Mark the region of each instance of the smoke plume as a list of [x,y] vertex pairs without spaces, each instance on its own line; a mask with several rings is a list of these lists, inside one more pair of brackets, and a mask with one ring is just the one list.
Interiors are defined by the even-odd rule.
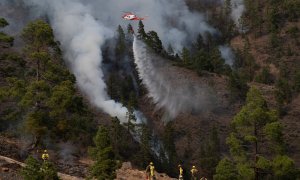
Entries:
[[[108,0],[100,0],[96,1],[92,0],[87,0],[92,6],[94,16],[103,22],[109,27],[115,28],[117,23],[126,26],[128,22],[125,21],[120,18],[124,11],[128,11],[132,12],[141,17],[147,16],[145,21],[142,22],[145,24],[145,31],[152,30],[157,32],[163,43],[166,48],[170,43],[173,47],[174,51],[178,52],[182,50],[182,47],[186,45],[187,42],[190,42],[195,39],[200,32],[203,36],[207,32],[214,33],[217,31],[206,23],[202,14],[195,12],[190,12],[184,0],[150,0],[146,1],[136,0]],[[137,22],[132,22],[136,29]]]
[[[165,46],[171,44],[174,50],[179,52],[186,43],[196,38],[199,33],[203,35],[207,32],[214,33],[217,31],[208,25],[201,14],[190,11],[184,1],[180,0],[153,0],[149,1],[133,0],[54,0],[1,0],[1,4],[7,3],[25,6],[29,9],[32,17],[47,16],[54,31],[56,39],[60,41],[64,52],[64,56],[76,78],[78,84],[80,88],[88,97],[91,102],[112,116],[117,116],[120,120],[124,122],[127,109],[120,104],[110,99],[106,91],[106,85],[103,79],[104,75],[102,69],[102,55],[101,48],[106,41],[114,36],[117,25],[127,26],[128,21],[124,21],[121,17],[124,11],[131,11],[139,16],[149,16],[144,22],[146,30],[154,30],[157,32]],[[150,90],[151,94],[161,106],[166,106],[169,102],[167,101],[182,95],[183,92],[169,93],[169,98],[163,98],[166,92],[170,91],[169,87],[161,86],[159,91],[153,92]],[[188,109],[192,106],[183,107],[185,103],[176,106],[176,102],[169,103],[175,108],[168,108],[171,115],[177,114],[174,112],[181,109]],[[161,78],[166,79],[170,78],[169,76],[165,77],[163,73],[157,73],[161,76],[152,77],[155,81]],[[188,99],[180,98],[185,102],[189,101],[188,96],[182,96]],[[137,28],[137,22],[131,22],[134,27]],[[155,65],[147,68],[159,68]],[[181,89],[182,92],[187,89]],[[195,103],[192,107],[196,106]]]
[[231,4],[232,8],[231,16],[235,23],[237,27],[240,27],[240,22],[239,22],[241,17],[242,17],[245,7],[244,4],[244,0],[231,0]]
[[219,48],[220,53],[221,51],[221,56],[225,61],[225,63],[231,66],[232,66],[235,58],[235,56],[231,48],[227,45],[220,45]]
[[75,74],[77,83],[82,91],[86,94],[91,102],[112,116],[117,116],[121,121],[125,122],[127,109],[120,104],[110,99],[106,92],[106,86],[103,79],[103,73],[101,69],[102,58],[101,49],[100,49],[107,39],[113,37],[113,32],[102,23],[96,20],[93,16],[89,8],[79,1],[75,0],[27,0],[23,3],[32,10],[31,11],[35,16],[45,15],[49,18],[51,25],[54,30],[55,36],[60,42],[62,46],[65,58],[74,74]]
[[157,55],[146,45],[141,41],[135,38],[133,45],[134,56],[138,71],[143,83],[147,88],[149,92],[149,97],[151,97],[158,108],[164,108],[167,113],[167,117],[174,118],[178,113],[183,112],[198,112],[202,110],[209,110],[213,107],[215,102],[214,93],[210,92],[209,88],[207,87],[198,79],[196,74],[192,74],[187,70],[177,67],[173,66],[169,61],[164,59]]

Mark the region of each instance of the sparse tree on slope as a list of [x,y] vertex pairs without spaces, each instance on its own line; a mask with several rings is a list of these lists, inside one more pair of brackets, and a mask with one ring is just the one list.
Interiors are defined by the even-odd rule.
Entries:
[[59,176],[58,178],[56,167],[55,169],[54,164],[48,161],[46,161],[41,164],[35,159],[31,156],[30,156],[25,160],[25,164],[26,166],[22,168],[21,173],[21,174],[25,180],[59,180]]
[[147,39],[147,35],[144,29],[144,25],[142,21],[140,19],[138,26],[138,33],[137,37],[140,39],[146,40]]
[[96,135],[94,138],[94,142],[95,146],[89,149],[89,154],[94,161],[95,159],[95,163],[91,166],[90,170],[91,176],[100,180],[105,180],[110,179],[108,180],[112,180],[116,177],[115,171],[117,167],[116,163],[115,158],[111,144],[110,137],[108,129],[103,126],[100,126]]
[[205,147],[201,147],[201,151],[200,164],[202,169],[205,169],[209,177],[212,177],[216,169],[216,167],[218,163],[220,160],[220,141],[216,127],[213,127],[208,138],[201,143],[206,145],[203,146]]
[[[227,39],[226,39],[227,41],[230,40],[230,39],[233,35],[234,25],[235,27],[234,23],[231,17],[232,8],[232,4],[231,0],[225,0],[224,5],[224,11],[223,9],[224,17],[224,21],[225,19],[224,26],[225,27],[224,30],[225,30],[224,34],[226,35]],[[239,26],[238,23],[236,26]]]
[[40,171],[40,165],[38,161],[31,156],[29,156],[25,161],[26,166],[21,170],[21,174],[25,180],[38,180],[42,179],[42,175]]
[[184,46],[181,53],[181,57],[184,65],[187,65],[190,61],[190,54],[189,50],[185,47]]
[[177,171],[176,162],[177,164],[177,154],[175,144],[175,134],[173,124],[172,122],[168,122],[166,126],[165,125],[165,130],[163,136],[163,141],[164,149],[166,153],[168,158],[167,161],[167,167],[164,167],[164,168],[168,173],[173,174]]
[[[266,102],[258,89],[253,87],[248,91],[246,104],[234,118],[232,122],[233,132],[229,136],[226,141],[230,148],[230,153],[237,171],[236,177],[243,179],[252,179],[265,178],[268,176],[272,175],[271,167],[275,167],[271,162],[272,157],[284,155],[284,144],[282,136],[282,126],[278,121],[278,117],[276,112],[268,109]],[[268,157],[264,155],[268,153]],[[287,175],[292,177],[292,174]],[[216,175],[220,176],[222,175],[218,174]]]
[[129,23],[127,27],[127,34],[132,34],[133,28],[131,24]]
[[136,160],[138,164],[142,167],[146,167],[151,160],[152,159],[151,150],[151,140],[152,138],[150,130],[147,126],[146,124],[141,124],[138,131],[140,138],[140,149],[136,157]]
[[[1,30],[0,33],[0,44],[1,42],[9,44],[11,47],[13,44],[14,38],[10,36],[9,36],[3,32]],[[6,19],[0,17],[0,28],[3,28],[9,25],[9,24],[6,20]]]
[[2,28],[7,26],[10,24],[5,20],[7,19],[1,18],[0,19],[0,27]]

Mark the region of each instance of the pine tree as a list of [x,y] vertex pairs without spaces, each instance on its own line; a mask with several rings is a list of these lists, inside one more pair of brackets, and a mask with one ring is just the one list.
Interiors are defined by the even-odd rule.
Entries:
[[230,75],[229,77],[228,86],[229,91],[231,96],[231,100],[234,100],[239,99],[244,100],[248,91],[249,88],[245,79],[238,74],[237,72],[233,71]]
[[213,68],[213,67],[209,58],[208,57],[209,55],[203,50],[205,49],[201,49],[197,51],[193,58],[193,66],[199,74],[200,73],[203,71],[203,70],[212,72]]
[[217,167],[216,168],[216,173],[213,177],[213,179],[218,180],[237,180],[241,178],[239,176],[236,168],[232,161],[231,161],[227,158],[223,158],[219,163]]
[[22,177],[26,180],[38,180],[43,179],[42,177],[42,173],[40,171],[40,166],[41,166],[38,161],[31,156],[29,156],[25,161],[26,166],[23,169],[22,167],[21,173]]
[[213,49],[210,54],[210,58],[211,64],[213,68],[213,72],[220,74],[224,72],[224,70],[225,62],[223,58],[222,60],[221,54],[218,48],[216,47],[214,48]]
[[149,31],[147,34],[147,39],[145,40],[148,45],[157,53],[159,54],[162,53],[163,49],[162,43],[157,34],[155,31]]
[[142,21],[140,19],[138,26],[139,26],[138,29],[138,33],[137,37],[140,39],[147,40],[147,35],[144,29],[144,25]]
[[243,49],[241,53],[242,63],[240,70],[242,76],[248,80],[246,81],[252,81],[254,77],[255,73],[255,71],[257,68],[257,63],[256,65],[255,60],[250,51],[251,45],[249,40],[246,36]]
[[[0,33],[0,43],[9,44],[7,45],[12,46],[13,44],[14,38],[10,36],[9,36],[3,32],[1,30]],[[0,28],[3,28],[9,25],[9,24],[6,20],[6,19],[0,17]]]
[[46,161],[41,164],[35,159],[31,156],[29,156],[25,161],[25,167],[22,168],[21,173],[22,177],[26,180],[59,180],[59,179],[56,168],[55,168],[54,164],[48,161]]
[[152,158],[151,152],[152,154],[151,145],[151,140],[152,138],[150,130],[147,126],[146,124],[142,124],[139,128],[140,144],[140,149],[138,153],[137,152],[136,160],[138,164],[142,167],[146,167],[151,160]]
[[189,62],[190,64],[190,54],[189,50],[185,47],[183,47],[181,54],[181,58],[183,62],[184,65],[188,65]]
[[35,109],[39,109],[46,106],[46,100],[49,98],[50,94],[50,88],[49,84],[45,81],[43,80],[39,80],[41,81],[34,81],[26,87],[26,92],[22,98],[21,103],[21,104],[24,108],[28,108],[34,106],[37,108]]
[[133,28],[131,24],[129,23],[127,27],[127,34],[132,34]]
[[168,164],[166,168],[165,166],[166,172],[168,172],[171,174],[175,174],[176,171],[177,173],[177,166],[176,168],[177,158],[177,154],[175,145],[174,140],[175,142],[175,134],[172,122],[168,122],[165,128],[163,136],[163,145],[166,154],[168,158],[167,164]]
[[[51,128],[51,132],[52,132],[58,136],[61,136],[66,138],[66,132],[75,127],[72,127],[74,114],[75,114],[79,111],[83,112],[84,108],[80,110],[75,106],[79,105],[80,101],[75,95],[76,92],[72,82],[68,80],[67,81],[63,81],[55,86],[53,88],[50,97],[47,99],[46,104],[49,109],[49,118],[52,119],[52,123],[48,126]],[[71,117],[70,112],[74,113]]]
[[224,6],[223,14],[224,14],[223,16],[225,20],[224,25],[225,23],[225,30],[224,34],[225,34],[227,38],[226,39],[227,41],[230,40],[230,39],[233,35],[233,30],[234,26],[235,26],[233,21],[231,17],[232,8],[232,4],[231,0],[225,0],[224,4],[223,8]]
[[122,130],[123,130],[124,127],[121,125],[119,119],[117,117],[113,117],[115,118],[112,118],[112,124],[110,130],[111,138],[111,142],[114,153],[116,157],[116,159],[121,159],[121,154],[123,150],[124,153],[124,148],[126,151],[126,144],[128,144],[124,138],[125,135]]
[[43,162],[40,168],[41,174],[42,172],[43,178],[41,179],[48,180],[60,180],[60,178],[58,176],[56,168],[55,169],[54,164],[48,161],[44,161],[46,162]]
[[243,21],[245,21],[245,24],[249,25],[248,28],[254,31],[256,36],[261,35],[262,31],[263,19],[263,9],[261,6],[261,1],[257,0],[246,0],[245,2],[245,6],[246,12],[245,12],[243,17]]
[[231,0],[225,0],[224,5],[224,14],[226,18],[226,19],[230,19],[231,12],[232,10],[232,9],[231,5],[232,7],[231,3],[232,5]]
[[300,5],[299,1],[295,0],[290,0],[288,1],[284,1],[282,7],[283,5],[283,7],[285,11],[285,15],[288,16],[288,20],[294,22],[298,20],[296,19],[300,17]]
[[220,160],[220,155],[221,157],[220,150],[220,141],[216,127],[213,127],[208,139],[205,140],[200,143],[205,144],[204,147],[201,148],[201,155],[200,160],[201,168],[205,170],[205,172],[207,172],[209,177],[212,177],[215,171],[217,165]]
[[268,11],[267,17],[268,23],[267,21],[268,25],[269,32],[273,33],[277,33],[280,27],[280,20],[279,7],[275,4],[273,5],[271,5],[270,9]]
[[195,46],[198,51],[204,48],[205,46],[204,41],[201,34],[200,33],[197,37],[197,40]]
[[[226,142],[230,147],[230,153],[237,172],[235,172],[235,176],[239,179],[251,179],[266,178],[266,176],[271,176],[270,170],[272,166],[268,158],[283,154],[284,152],[284,145],[282,135],[282,126],[278,121],[278,117],[276,111],[269,110],[265,101],[258,89],[252,87],[247,94],[247,100],[245,105],[241,110],[234,118],[232,122],[233,131],[226,140]],[[218,166],[223,166],[221,161]],[[264,151],[267,146],[268,152]],[[268,156],[264,156],[267,152]],[[222,176],[218,173],[219,176]]]
[[267,84],[272,84],[273,82],[273,78],[270,72],[269,67],[263,67],[262,72],[255,78],[256,82]]
[[292,159],[285,155],[278,155],[280,156],[276,156],[272,162],[272,168],[274,173],[275,179],[289,180],[293,180],[299,178],[300,178],[300,170],[296,168],[294,161]]
[[130,132],[135,130],[136,116],[135,118],[134,109],[133,107],[128,107],[128,111],[126,113],[127,122],[125,123],[124,124],[125,127],[126,125],[128,133],[130,133]]
[[115,172],[117,165],[116,166],[115,156],[112,147],[109,133],[108,129],[103,126],[100,126],[98,130],[96,135],[93,140],[95,145],[95,147],[89,148],[89,153],[90,157],[96,162],[90,167],[90,172],[91,178],[96,178],[100,180],[108,180],[106,179],[113,180],[116,176]]
[[295,74],[293,80],[293,87],[295,91],[296,92],[300,92],[300,70],[298,70]]
[[49,50],[49,46],[54,46],[55,42],[54,41],[54,37],[52,29],[49,24],[41,20],[36,20],[36,21],[29,23],[24,29],[22,33],[22,38],[26,44],[25,52],[29,58],[33,60],[36,64],[36,73],[37,81],[41,80],[40,79],[40,73],[41,65],[42,61],[46,61],[48,59],[49,55],[47,54]]
[[107,81],[107,91],[109,95],[112,98],[110,99],[119,100],[120,96],[118,89],[118,84],[117,86],[116,81],[117,77],[113,74],[110,74]]
[[33,145],[34,147],[38,145],[40,145],[42,137],[47,133],[48,129],[48,128],[46,125],[48,121],[48,117],[45,111],[41,110],[35,110],[35,111],[28,113],[25,120],[24,126],[25,132],[29,133],[30,134],[34,137]]
[[277,104],[277,107],[281,115],[285,114],[284,113],[283,109],[284,105],[288,104],[291,100],[292,96],[292,93],[290,85],[288,81],[285,77],[282,77],[277,80],[276,85],[275,96]]
[[6,57],[14,67],[15,71],[5,75],[6,81],[0,89],[0,99],[4,101],[10,101],[9,106],[5,106],[4,113],[1,112],[1,119],[15,119],[15,121],[22,120],[23,130],[33,137],[31,149],[39,145],[43,145],[43,138],[46,133],[53,138],[75,140],[80,138],[82,143],[89,138],[87,135],[96,130],[93,126],[91,114],[83,103],[83,99],[78,94],[75,89],[75,78],[64,65],[58,42],[54,42],[54,39],[51,27],[45,22],[39,20],[30,23],[24,29],[22,34],[26,47],[24,50],[27,60],[27,62],[16,55],[9,53]]
[[118,58],[119,56],[119,58],[124,54],[126,47],[125,38],[125,34],[123,29],[119,24],[117,32],[118,32],[118,34],[116,48],[116,54]]
[[134,92],[132,90],[129,94],[128,107],[131,108],[137,108],[138,106],[138,100]]
[[29,112],[26,116],[25,126],[25,130],[33,135],[34,137],[33,147],[38,145],[40,142],[40,140],[47,130],[47,119],[48,117],[45,106],[46,106],[46,100],[50,94],[50,89],[49,85],[45,80],[41,80],[41,72],[42,68],[41,65],[44,65],[44,73],[46,69],[46,65],[50,58],[49,51],[49,47],[54,46],[55,45],[53,32],[49,24],[41,20],[37,20],[30,23],[24,28],[21,36],[24,41],[26,45],[24,51],[28,58],[35,64],[36,77],[36,81],[31,82],[29,86],[27,87],[25,95],[22,97],[21,104],[24,107],[28,109],[33,106],[36,108],[33,112]]
[[2,28],[8,26],[9,24],[6,19],[5,19],[1,17],[0,18],[0,28]]

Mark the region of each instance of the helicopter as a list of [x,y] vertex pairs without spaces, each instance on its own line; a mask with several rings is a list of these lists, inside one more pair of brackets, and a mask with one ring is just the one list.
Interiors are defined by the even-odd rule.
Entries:
[[139,17],[133,13],[131,12],[125,12],[122,16],[123,19],[128,20],[132,20],[130,21],[135,20],[145,20],[146,17]]

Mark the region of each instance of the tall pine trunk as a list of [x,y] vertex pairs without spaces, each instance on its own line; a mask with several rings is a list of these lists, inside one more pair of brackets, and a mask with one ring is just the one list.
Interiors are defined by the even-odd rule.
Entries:
[[[258,154],[258,140],[256,139],[255,143],[254,144],[254,166],[255,180],[258,180],[259,177],[258,174],[257,162],[258,158],[257,160]],[[257,138],[258,134],[257,136],[257,126],[255,121],[254,126],[254,136]]]

